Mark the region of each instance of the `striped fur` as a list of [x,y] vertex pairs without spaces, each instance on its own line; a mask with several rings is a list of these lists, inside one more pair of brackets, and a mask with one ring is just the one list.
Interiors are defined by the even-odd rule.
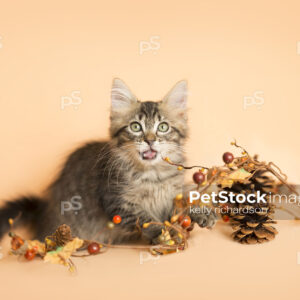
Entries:
[[[50,234],[61,224],[67,224],[71,226],[74,235],[84,238],[117,243],[142,237],[151,242],[160,233],[161,228],[151,226],[147,229],[143,229],[141,234],[137,228],[137,221],[140,226],[145,222],[167,220],[172,213],[174,196],[182,191],[184,173],[166,163],[162,158],[167,156],[175,162],[184,162],[184,143],[188,134],[186,111],[186,82],[180,82],[159,102],[142,102],[137,99],[122,81],[116,79],[113,84],[112,91],[111,120],[110,133],[111,137],[110,141],[89,143],[71,154],[57,179],[49,188],[45,197],[45,208],[35,218],[35,237],[41,239]],[[108,221],[112,220],[114,215],[122,216],[122,222],[111,231],[105,229]],[[71,201],[76,196],[80,204],[80,209],[73,209],[62,211],[64,204]],[[131,128],[133,122],[138,122],[143,129],[139,132],[134,132]],[[157,127],[163,122],[168,124],[168,132],[161,132]],[[150,151],[157,154],[154,159],[143,159],[144,155]]]

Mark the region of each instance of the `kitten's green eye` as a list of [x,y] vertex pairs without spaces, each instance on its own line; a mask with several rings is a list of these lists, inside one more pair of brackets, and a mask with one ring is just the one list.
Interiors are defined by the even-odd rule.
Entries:
[[165,122],[161,122],[163,123],[160,123],[158,127],[158,131],[163,132],[167,132],[169,128],[169,125]]
[[140,132],[142,129],[141,125],[137,122],[134,122],[130,124],[130,129],[134,132]]

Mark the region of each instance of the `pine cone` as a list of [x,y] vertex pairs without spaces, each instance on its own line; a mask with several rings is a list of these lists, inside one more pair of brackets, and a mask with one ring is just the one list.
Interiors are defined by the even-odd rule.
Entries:
[[60,225],[56,230],[53,236],[54,238],[54,240],[57,246],[63,246],[69,242],[73,240],[72,233],[71,235],[71,230],[69,226],[65,224],[61,225]]
[[[266,203],[250,203],[246,201],[245,203],[236,203],[231,205],[231,210],[229,214],[231,224],[234,230],[233,236],[234,240],[244,244],[249,244],[262,243],[268,241],[273,240],[278,231],[271,225],[277,223],[271,219],[274,212],[274,205],[268,202]],[[272,178],[266,175],[267,170],[261,170],[254,173],[254,174],[246,183],[234,183],[231,188],[225,188],[225,191],[232,192],[236,195],[241,193],[246,195],[251,194],[256,194],[257,191],[268,194],[274,190],[275,182]]]
[[278,232],[271,224],[277,223],[271,219],[270,214],[272,213],[272,209],[269,207],[261,208],[261,212],[235,215],[234,213],[231,213],[231,224],[234,230],[237,230],[233,234],[233,239],[243,244],[247,243],[248,244],[262,243],[268,241],[273,240]]
[[46,251],[50,251],[54,250],[59,246],[63,246],[69,242],[73,240],[70,227],[67,225],[63,224],[58,227],[53,235],[49,236],[45,237]]

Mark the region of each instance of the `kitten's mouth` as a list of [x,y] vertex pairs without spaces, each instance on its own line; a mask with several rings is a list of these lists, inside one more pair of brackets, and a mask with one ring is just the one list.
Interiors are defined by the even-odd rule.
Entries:
[[151,160],[155,159],[157,155],[157,151],[153,150],[154,149],[149,149],[149,150],[142,152],[142,156],[143,160]]

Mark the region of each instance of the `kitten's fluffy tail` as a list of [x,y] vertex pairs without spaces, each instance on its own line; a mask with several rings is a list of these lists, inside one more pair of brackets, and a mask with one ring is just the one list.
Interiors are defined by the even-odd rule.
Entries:
[[14,225],[18,226],[21,225],[28,225],[26,224],[34,225],[38,220],[41,216],[41,214],[45,209],[48,203],[39,198],[34,196],[30,196],[28,197],[22,197],[13,201],[6,202],[0,209],[0,240],[3,238],[4,234],[8,232],[10,228],[9,221],[10,218],[15,219],[16,217],[16,222]]

